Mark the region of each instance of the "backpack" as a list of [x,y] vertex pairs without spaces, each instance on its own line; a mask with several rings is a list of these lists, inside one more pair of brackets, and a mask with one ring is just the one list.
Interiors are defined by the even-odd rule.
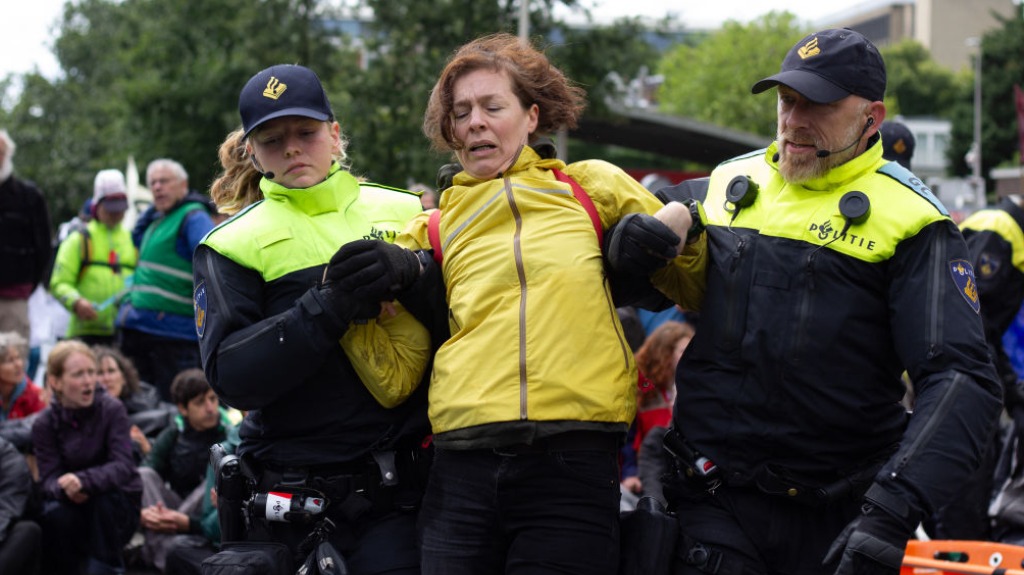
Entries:
[[[560,170],[554,169],[552,171],[557,180],[570,185],[574,196],[587,213],[591,220],[597,236],[598,245],[603,248],[603,240],[604,230],[595,206],[586,191],[572,178]],[[434,259],[440,266],[443,262],[442,245],[441,245],[439,228],[441,213],[439,208],[430,213],[428,221],[428,239],[433,252]]]

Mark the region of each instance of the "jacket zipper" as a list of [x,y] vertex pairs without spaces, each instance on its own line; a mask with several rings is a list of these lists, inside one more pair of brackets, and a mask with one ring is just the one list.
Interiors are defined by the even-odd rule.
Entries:
[[515,226],[513,241],[514,257],[520,288],[519,325],[519,365],[520,379],[519,383],[520,389],[520,420],[528,419],[527,401],[526,352],[526,318],[527,286],[522,257],[521,235],[522,231],[522,218],[512,191],[511,179],[507,174],[503,179],[506,197],[513,215]]
[[[732,261],[729,267],[729,276],[724,287],[726,292],[725,301],[732,301],[731,295],[735,292],[736,286],[736,271],[746,247],[747,239],[743,236],[737,236],[738,238]],[[730,348],[739,343],[736,339],[739,332],[738,320],[739,306],[735,305],[729,305],[726,313],[725,328],[722,334],[722,342],[726,347]]]
[[944,263],[946,258],[944,244],[938,240],[938,235],[933,235],[932,264],[934,272],[933,280],[930,286],[930,292],[931,320],[928,325],[927,341],[929,342],[928,358],[934,357],[938,352],[938,344],[940,340],[944,315],[944,309],[940,304],[940,296],[942,277],[945,267]]

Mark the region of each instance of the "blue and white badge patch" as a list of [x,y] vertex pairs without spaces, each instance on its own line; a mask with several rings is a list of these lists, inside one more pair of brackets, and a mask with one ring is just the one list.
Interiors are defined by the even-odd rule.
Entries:
[[970,262],[960,259],[949,261],[949,267],[953,280],[961,294],[976,313],[980,313],[980,302],[978,288],[975,277],[973,268]]
[[203,337],[205,329],[205,323],[208,303],[205,285],[205,280],[196,286],[193,296],[194,302],[194,311],[196,327],[196,332],[199,338]]

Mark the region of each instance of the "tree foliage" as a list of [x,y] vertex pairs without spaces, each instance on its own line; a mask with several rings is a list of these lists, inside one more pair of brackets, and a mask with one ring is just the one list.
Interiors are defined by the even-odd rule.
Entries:
[[930,116],[949,119],[958,96],[963,87],[963,82],[954,74],[934,61],[927,49],[917,41],[907,40],[880,50],[886,65],[887,77],[886,103],[889,117],[898,114],[906,116]]
[[[62,75],[53,81],[31,73],[22,78],[23,89],[15,102],[10,95],[11,79],[0,80],[0,120],[20,145],[16,161],[20,175],[36,180],[47,196],[55,222],[69,218],[91,193],[92,177],[100,168],[124,167],[127,157],[134,157],[141,171],[153,158],[172,157],[188,169],[192,187],[204,191],[219,170],[216,151],[226,134],[238,125],[237,94],[255,72],[277,63],[299,63],[314,69],[322,79],[347,137],[353,171],[383,183],[404,186],[415,180],[432,183],[438,165],[448,159],[430,151],[420,128],[429,92],[447,57],[460,45],[481,35],[501,31],[516,32],[519,0],[437,0],[429,3],[400,0],[364,0],[362,5],[377,15],[355,34],[327,0],[72,0],[66,3],[55,48]],[[640,60],[652,66],[650,51],[631,36],[640,26],[632,24],[622,29],[595,29],[603,40],[593,42],[585,32],[565,32],[571,46],[551,46],[550,53],[572,76],[588,87],[597,86],[611,65],[636,69]],[[556,24],[550,17],[554,4],[576,5],[576,0],[534,0],[530,5],[531,35],[538,46],[546,45]]]
[[54,49],[63,75],[52,82],[35,74],[26,76],[18,103],[2,118],[19,144],[17,163],[19,172],[37,181],[46,194],[55,222],[70,217],[91,193],[93,175],[101,168],[123,168],[128,157],[133,155],[142,170],[151,159],[168,156],[181,162],[190,173],[190,185],[204,190],[218,170],[216,150],[227,133],[238,125],[237,95],[244,82],[257,71],[275,63],[300,63],[310,66],[326,77],[334,77],[352,58],[338,48],[340,35],[321,28],[325,13],[318,0],[180,0],[172,3],[159,0],[78,0],[66,4]]
[[773,11],[747,25],[730,20],[695,46],[681,44],[662,57],[659,72],[665,76],[659,97],[663,111],[756,134],[774,136],[776,130],[775,111],[776,99],[768,95],[751,96],[750,87],[761,78],[776,73],[789,48],[808,32],[792,13]]
[[351,97],[341,115],[343,129],[351,139],[350,154],[355,172],[365,174],[369,179],[397,186],[404,186],[414,181],[433,184],[437,168],[446,158],[430,151],[420,128],[431,88],[446,59],[456,47],[482,34],[503,31],[514,32],[517,11],[508,2],[484,2],[473,0],[436,0],[432,2],[408,2],[404,0],[364,0],[375,15],[373,21],[367,23],[368,33],[363,35],[366,61],[365,69],[354,73],[348,84]]
[[[1011,162],[1020,153],[1013,87],[1014,83],[1024,88],[1024,14],[1019,11],[1013,16],[1008,18],[997,16],[1002,26],[985,34],[981,39],[982,61],[982,124],[981,128],[982,174],[987,174],[992,168]],[[971,171],[964,158],[973,141],[974,83],[960,89],[952,115],[953,125],[951,142],[947,156],[955,175],[965,175]]]

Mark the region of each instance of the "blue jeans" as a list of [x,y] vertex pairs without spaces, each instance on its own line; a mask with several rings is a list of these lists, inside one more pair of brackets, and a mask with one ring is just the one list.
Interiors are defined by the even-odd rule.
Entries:
[[578,450],[522,454],[502,454],[501,449],[460,451],[437,448],[419,520],[423,573],[452,575],[523,574],[558,573],[562,574],[615,575],[619,560],[619,493],[617,456],[614,451]]

